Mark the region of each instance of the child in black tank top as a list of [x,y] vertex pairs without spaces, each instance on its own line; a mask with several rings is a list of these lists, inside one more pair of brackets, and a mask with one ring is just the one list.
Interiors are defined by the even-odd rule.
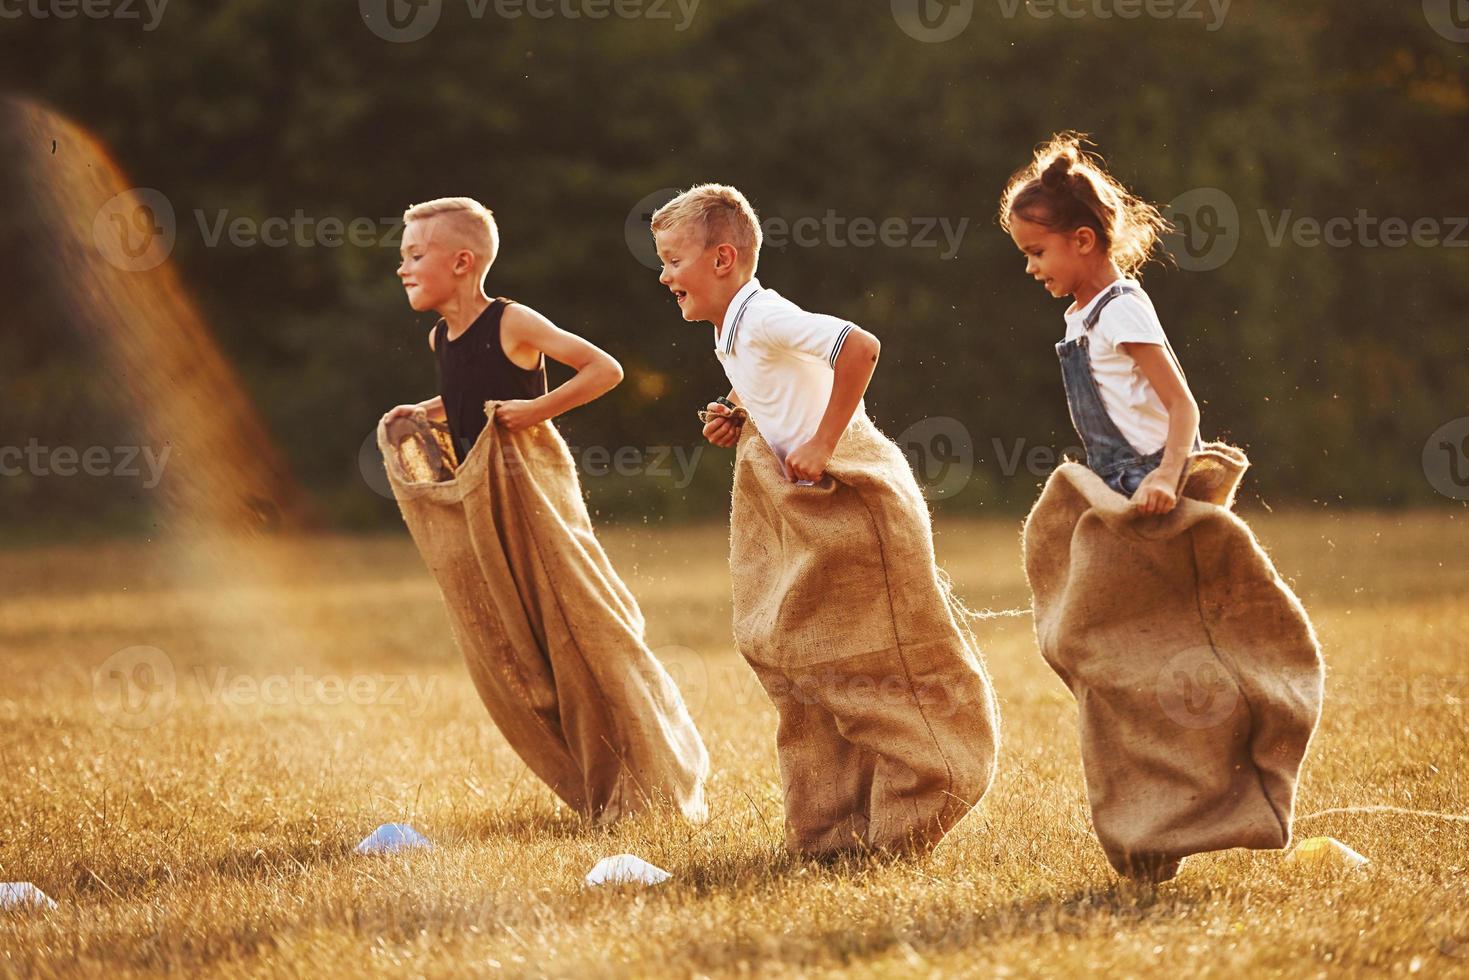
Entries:
[[505,354],[501,338],[503,314],[513,301],[497,297],[459,338],[448,339],[448,322],[442,319],[435,328],[431,345],[435,351],[441,398],[458,459],[464,459],[483,430],[487,420],[484,409],[485,401],[533,400],[548,393],[544,355],[534,369],[523,369]]
[[[551,419],[602,395],[622,380],[622,369],[610,355],[521,304],[489,297],[482,284],[498,249],[498,232],[489,211],[469,198],[450,198],[415,206],[405,214],[400,279],[414,311],[436,310],[442,317],[427,336],[438,365],[440,394],[419,404],[398,406],[383,417],[377,433],[389,482],[411,535],[439,586],[476,690],[509,745],[562,800],[586,818],[602,824],[652,808],[671,807],[691,821],[707,817],[703,786],[710,766],[706,749],[671,678],[646,645],[641,610],[596,540],[572,457]],[[449,425],[457,464],[445,467],[449,446],[422,426],[423,418]],[[571,380],[549,390],[544,369],[547,357],[572,368]]]
[[[406,220],[399,276],[414,311],[436,310],[442,318],[429,333],[428,342],[437,362],[440,394],[420,403],[399,405],[384,415],[383,422],[410,416],[422,407],[431,421],[448,422],[458,462],[462,463],[484,432],[486,401],[498,402],[494,422],[512,431],[540,424],[603,395],[622,380],[622,369],[615,359],[585,339],[560,329],[530,307],[486,294],[483,284],[498,247],[498,233],[486,209],[476,207],[443,208]],[[545,366],[547,356],[573,369],[573,377],[557,388],[548,388]]]

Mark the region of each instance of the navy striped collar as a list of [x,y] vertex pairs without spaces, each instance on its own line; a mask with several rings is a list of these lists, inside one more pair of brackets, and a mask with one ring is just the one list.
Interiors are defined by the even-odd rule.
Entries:
[[725,321],[716,344],[716,350],[721,348],[725,354],[733,353],[738,330],[747,308],[756,295],[763,291],[758,279],[753,278],[740,289],[732,299],[726,312]]

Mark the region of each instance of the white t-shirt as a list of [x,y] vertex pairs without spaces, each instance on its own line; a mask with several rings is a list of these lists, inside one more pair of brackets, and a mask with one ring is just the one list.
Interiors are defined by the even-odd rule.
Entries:
[[[1155,344],[1166,348],[1167,340],[1154,308],[1135,280],[1121,279],[1116,281],[1134,287],[1107,303],[1090,333],[1088,348],[1091,366],[1105,409],[1122,435],[1140,455],[1150,455],[1165,446],[1170,418],[1167,409],[1132,357],[1118,346],[1124,343]],[[1110,288],[1109,284],[1081,310],[1074,307],[1066,313],[1066,342],[1085,334],[1085,318]]]
[[831,397],[836,359],[854,324],[836,317],[807,312],[753,279],[735,295],[716,334],[714,349],[736,394],[777,456],[781,458],[816,435]]

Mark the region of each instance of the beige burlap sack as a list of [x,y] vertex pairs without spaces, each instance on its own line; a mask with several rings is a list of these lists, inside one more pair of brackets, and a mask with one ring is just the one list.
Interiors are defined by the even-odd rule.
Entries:
[[934,846],[984,796],[994,775],[998,733],[993,692],[962,613],[936,566],[928,508],[902,452],[863,415],[845,433],[823,479],[813,486],[793,485],[752,421],[746,424],[738,447],[730,528],[735,641],[779,711],[777,746],[785,801],[786,845],[796,853],[820,857],[845,851],[922,852]]
[[[377,434],[389,480],[413,539],[441,588],[456,639],[489,715],[524,762],[570,806],[603,824],[657,805],[672,805],[694,821],[706,817],[703,784],[709,769],[707,752],[674,684],[644,643],[644,620],[636,600],[615,571],[594,534],[569,450],[551,422],[513,433],[490,423],[454,473],[449,443],[436,438],[421,410],[402,432],[381,425]],[[492,419],[495,402],[485,405]]]
[[1297,775],[1321,711],[1324,670],[1313,628],[1301,603],[1279,576],[1247,525],[1231,512],[1233,497],[1248,462],[1237,448],[1212,443],[1190,458],[1178,507],[1168,515],[1144,516],[1081,464],[1065,463],[1053,473],[1024,526],[1024,549],[1040,652],[1077,698],[1082,756],[1094,826],[1110,864],[1122,874],[1158,879],[1170,877],[1187,854],[1237,847],[1278,849],[1289,844]]

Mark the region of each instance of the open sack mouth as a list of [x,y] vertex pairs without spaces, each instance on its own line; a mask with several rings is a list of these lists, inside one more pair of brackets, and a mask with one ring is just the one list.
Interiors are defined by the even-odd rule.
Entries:
[[407,481],[415,483],[434,483],[451,481],[455,478],[458,464],[448,423],[410,417],[398,417],[387,423],[388,444],[395,449],[397,469]]

